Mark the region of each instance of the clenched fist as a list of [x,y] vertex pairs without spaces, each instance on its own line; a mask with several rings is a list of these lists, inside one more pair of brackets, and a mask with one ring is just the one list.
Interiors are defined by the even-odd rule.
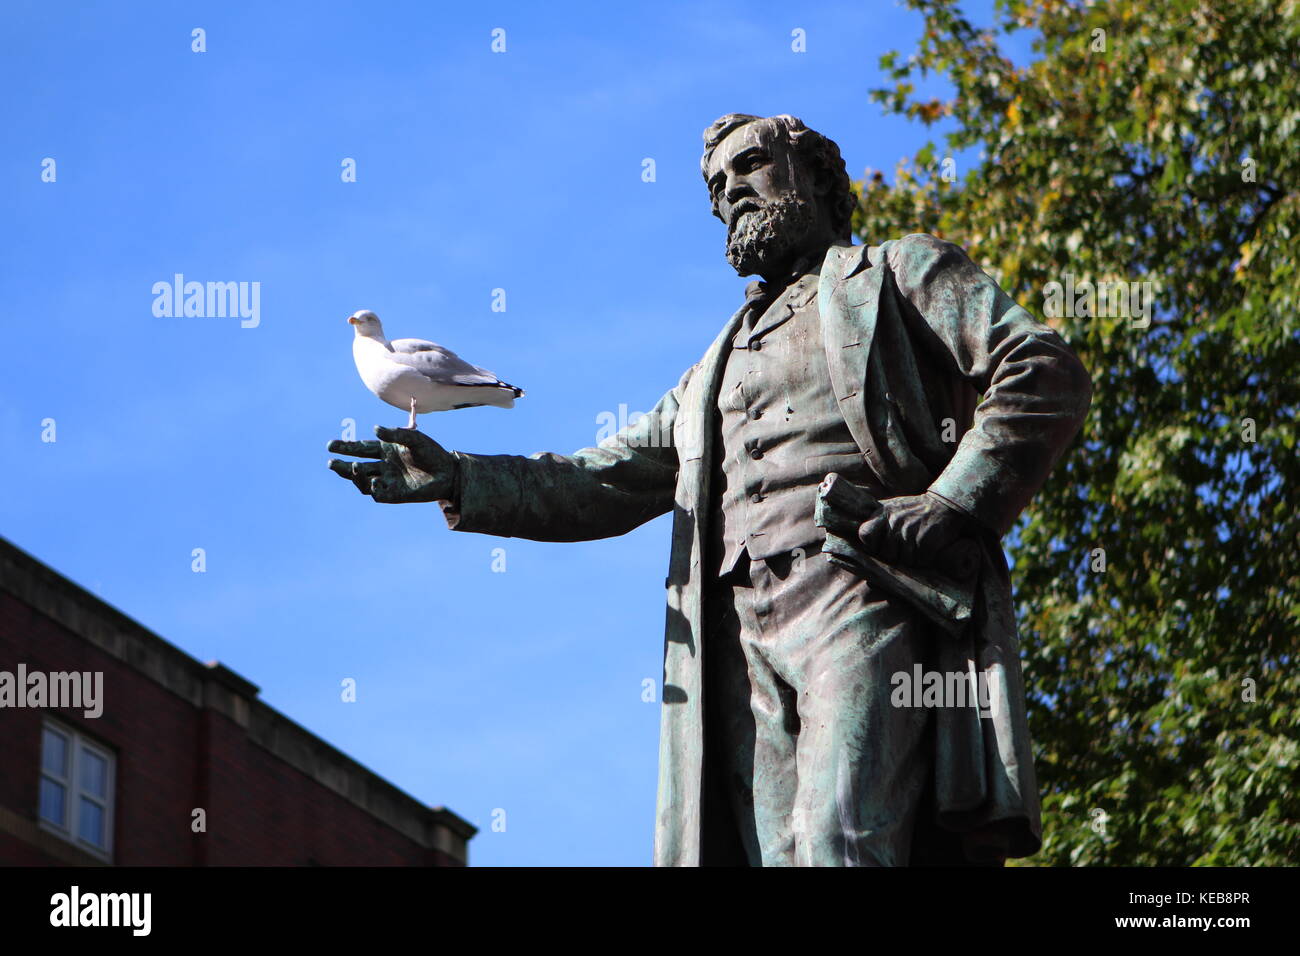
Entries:
[[941,498],[928,492],[917,496],[905,496],[881,500],[881,510],[859,526],[859,537],[866,551],[885,562],[921,567],[930,565],[940,553],[960,539],[969,528],[967,517]]

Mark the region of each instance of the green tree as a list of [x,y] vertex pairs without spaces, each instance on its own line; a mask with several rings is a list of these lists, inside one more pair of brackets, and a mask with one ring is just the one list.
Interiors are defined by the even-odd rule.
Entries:
[[[1300,271],[1300,18],[1295,0],[1001,0],[991,29],[972,26],[954,0],[908,0],[924,16],[925,32],[914,55],[881,58],[892,87],[871,92],[887,111],[939,126],[946,149],[932,142],[896,170],[892,184],[868,170],[854,227],[865,242],[926,231],[959,243],[1021,303],[1043,316],[1072,343],[1094,377],[1095,400],[1082,435],[1010,538],[1044,814],[1043,864],[1250,865],[1300,862],[1300,675],[1295,657],[1300,626],[1300,468],[1297,464]],[[1110,316],[1080,297],[1055,310],[1050,283],[1150,282],[1155,304],[1150,319]],[[919,97],[913,83],[931,74],[945,78],[956,93],[950,100]],[[1032,38],[1032,61],[1019,68],[1003,52],[1016,30]]]

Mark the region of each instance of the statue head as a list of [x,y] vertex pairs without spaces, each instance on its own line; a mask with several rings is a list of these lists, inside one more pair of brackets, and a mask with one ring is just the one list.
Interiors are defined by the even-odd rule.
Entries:
[[718,118],[704,133],[705,148],[700,167],[710,192],[713,213],[727,226],[726,258],[741,276],[759,274],[772,279],[791,267],[800,257],[821,251],[836,240],[847,240],[851,231],[851,217],[856,202],[838,145],[790,115],[763,117],[734,113]]

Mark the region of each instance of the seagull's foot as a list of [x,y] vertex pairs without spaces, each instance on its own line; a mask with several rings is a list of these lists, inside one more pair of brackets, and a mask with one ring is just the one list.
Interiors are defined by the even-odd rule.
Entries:
[[406,427],[412,430],[416,430],[416,401],[413,397],[410,404],[410,413],[408,425]]

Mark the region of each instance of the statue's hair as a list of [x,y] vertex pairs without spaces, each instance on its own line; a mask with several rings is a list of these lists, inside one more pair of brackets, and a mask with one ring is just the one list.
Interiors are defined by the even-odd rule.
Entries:
[[[753,122],[767,123],[790,144],[793,155],[810,166],[814,174],[819,168],[828,173],[831,181],[831,189],[826,199],[833,229],[837,236],[848,238],[851,231],[851,219],[856,203],[844,161],[836,143],[822,134],[805,126],[801,120],[788,114],[765,117],[739,113],[729,113],[714,121],[703,133],[705,147],[701,162],[701,171],[707,182],[709,163],[715,149],[730,133]],[[712,211],[717,215],[716,202]]]

